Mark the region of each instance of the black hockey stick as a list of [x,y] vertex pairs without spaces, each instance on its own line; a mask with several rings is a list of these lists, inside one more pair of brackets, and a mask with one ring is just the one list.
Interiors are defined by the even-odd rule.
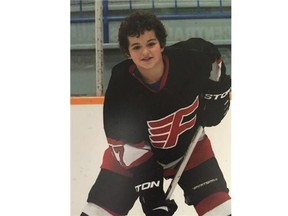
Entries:
[[178,183],[187,164],[198,141],[203,132],[204,128],[203,126],[199,126],[196,131],[194,135],[188,148],[183,157],[183,161],[182,161],[176,174],[174,178],[171,182],[166,192],[166,200],[169,200],[171,197]]

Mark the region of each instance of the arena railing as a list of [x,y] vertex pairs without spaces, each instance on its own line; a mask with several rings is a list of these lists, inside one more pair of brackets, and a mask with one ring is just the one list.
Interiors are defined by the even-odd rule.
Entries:
[[[126,15],[110,15],[110,12],[124,10],[130,12],[137,9],[145,9],[153,11],[161,20],[172,20],[195,19],[216,19],[231,18],[231,10],[224,10],[224,8],[231,8],[231,1],[219,0],[165,0],[167,1],[154,0],[146,1],[148,0],[138,1],[128,0],[124,1],[108,0],[102,0],[103,8],[103,32],[104,44],[109,44],[109,23],[123,20]],[[76,13],[76,16],[71,17],[71,23],[78,23],[95,22],[95,15],[90,15],[94,10],[94,0],[71,0],[71,12]],[[186,7],[193,8],[190,12],[184,11],[181,11]],[[170,7],[169,13],[165,10],[160,9],[166,9]],[[209,10],[209,8],[213,8],[213,10]]]

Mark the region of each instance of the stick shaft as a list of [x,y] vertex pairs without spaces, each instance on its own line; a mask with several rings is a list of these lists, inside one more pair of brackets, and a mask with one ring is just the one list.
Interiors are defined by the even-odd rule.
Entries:
[[199,126],[196,131],[186,152],[183,158],[183,160],[174,178],[171,182],[166,192],[166,200],[170,199],[178,183],[187,164],[198,141],[204,129],[203,126]]

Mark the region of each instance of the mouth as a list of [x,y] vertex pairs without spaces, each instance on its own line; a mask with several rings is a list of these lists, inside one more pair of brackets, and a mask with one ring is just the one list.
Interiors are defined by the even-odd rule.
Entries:
[[141,61],[147,62],[151,60],[153,57],[148,57],[141,59]]

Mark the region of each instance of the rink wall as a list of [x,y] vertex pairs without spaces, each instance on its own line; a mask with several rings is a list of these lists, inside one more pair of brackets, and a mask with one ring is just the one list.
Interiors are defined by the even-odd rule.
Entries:
[[[71,216],[79,216],[86,202],[87,196],[91,186],[94,183],[99,172],[103,154],[108,145],[106,139],[103,127],[103,107],[104,97],[71,97],[70,102],[71,106],[70,107],[71,122],[70,135],[71,140],[70,147],[70,164],[71,174],[70,178],[71,196]],[[204,128],[211,141],[213,149],[219,164],[226,178],[227,183],[231,192],[231,182],[230,171],[231,160],[230,156],[231,144],[231,115],[230,110],[219,126],[210,128]],[[178,206],[177,215],[181,216],[188,215],[193,216],[197,215],[192,207],[187,206],[184,202],[183,191],[177,186],[172,197],[177,202]],[[128,216],[139,216],[143,215],[139,202],[137,201]],[[166,189],[170,183],[170,181],[165,181],[164,185]]]
[[70,100],[70,104],[73,105],[77,105],[98,104],[103,104],[104,102],[104,96],[98,96],[93,97],[71,97]]

